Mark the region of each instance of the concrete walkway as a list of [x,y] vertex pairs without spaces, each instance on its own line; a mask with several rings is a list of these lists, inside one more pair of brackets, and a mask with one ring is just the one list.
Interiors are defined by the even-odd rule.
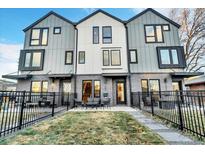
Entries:
[[152,131],[156,133],[166,140],[168,144],[181,145],[188,144],[201,144],[200,142],[196,142],[189,138],[181,134],[179,131],[169,128],[161,123],[154,120],[152,118],[145,115],[143,113],[141,110],[125,106],[113,106],[115,107],[111,107],[107,108],[108,107],[102,108],[87,108],[87,109],[82,107],[69,110],[69,112],[77,112],[96,111],[123,111],[128,113],[132,115],[137,121],[141,123],[145,126],[152,130]]
[[152,118],[145,115],[144,115],[142,111],[138,109],[135,109],[135,111],[126,111],[130,114],[139,122],[143,124],[145,126],[152,130],[152,131],[156,133],[166,140],[168,144],[180,145],[191,144],[191,145],[196,144],[200,144],[200,142],[196,142],[189,138],[181,134],[177,131],[173,129],[171,129],[164,125],[159,122],[156,121],[152,119]]

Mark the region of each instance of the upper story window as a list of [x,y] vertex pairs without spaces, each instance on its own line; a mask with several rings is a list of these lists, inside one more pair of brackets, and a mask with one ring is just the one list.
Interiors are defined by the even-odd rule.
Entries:
[[48,42],[48,28],[33,28],[31,31],[30,45],[33,46],[46,46]]
[[85,51],[79,51],[79,64],[85,64]]
[[35,71],[42,70],[43,68],[44,51],[45,50],[38,49],[40,50],[23,50],[21,51],[20,60],[20,65],[19,63],[20,67],[21,65],[20,70],[25,71],[23,70],[27,71],[26,70],[30,71],[34,70]]
[[61,34],[61,27],[54,27],[53,32],[53,34]]
[[102,29],[102,36],[103,42],[104,44],[108,44],[112,43],[112,27],[110,26],[103,26]]
[[162,43],[164,42],[163,38],[162,27],[161,25],[145,25],[145,39],[146,43]]
[[65,65],[72,65],[73,63],[73,52],[71,51],[66,51],[65,54]]
[[137,63],[138,62],[137,55],[137,50],[133,49],[131,50],[130,51],[130,63]]
[[183,47],[157,47],[157,49],[159,65],[160,68],[181,68],[185,67],[186,64],[183,52]]
[[170,31],[170,27],[169,24],[166,24],[162,25],[163,32],[164,31]]
[[[121,64],[121,54],[120,50],[103,50],[103,66],[110,66],[110,64],[113,66],[120,66]],[[110,61],[111,58],[111,63]]]
[[99,44],[99,28],[100,27],[97,26],[93,27],[93,44]]

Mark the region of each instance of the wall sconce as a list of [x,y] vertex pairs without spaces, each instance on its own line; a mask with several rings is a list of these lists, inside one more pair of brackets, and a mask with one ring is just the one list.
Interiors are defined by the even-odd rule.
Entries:
[[166,79],[165,77],[164,82],[167,83],[167,78]]

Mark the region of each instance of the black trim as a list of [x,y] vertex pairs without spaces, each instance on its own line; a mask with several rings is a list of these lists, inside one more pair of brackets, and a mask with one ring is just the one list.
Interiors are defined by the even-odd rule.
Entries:
[[[49,84],[48,80],[32,80],[30,86],[30,91],[33,92],[32,90],[33,82],[40,82],[40,93],[44,92],[43,91],[43,82],[47,82],[48,84],[49,86]],[[47,93],[48,91],[48,86],[47,88]]]
[[[43,70],[44,60],[45,50],[43,49],[31,49],[27,50],[21,50],[22,54],[19,54],[22,56],[21,61],[22,59],[20,70],[23,71],[39,71]],[[41,57],[40,66],[38,67],[32,67],[33,56],[33,52],[34,54],[35,52],[39,52],[41,53]],[[25,63],[26,53],[31,53],[31,55],[29,67],[25,67]]]
[[[73,51],[65,51],[65,65],[72,65],[73,63]],[[72,54],[71,57],[71,63],[67,63],[67,53],[71,53]]]
[[[102,26],[102,40],[103,44],[112,44],[112,26]],[[104,37],[104,28],[110,28],[111,36],[109,37]],[[111,39],[111,41],[109,42],[104,42],[104,39]]]
[[151,8],[148,8],[146,9],[133,17],[129,19],[126,23],[128,23],[143,15],[149,11],[150,11],[156,15],[167,21],[172,24],[178,28],[180,28],[181,25],[180,25],[172,20],[166,17],[160,13],[155,10]]
[[[151,89],[150,88],[150,81],[153,80],[157,80],[159,85],[159,91],[161,91],[161,86],[160,79],[156,79],[152,78],[153,79],[141,79],[141,91],[142,89],[142,82],[143,80],[147,82],[147,92],[148,94]],[[143,91],[142,90],[142,92],[143,92]]]
[[125,22],[118,18],[100,9],[94,12],[82,19],[78,22],[77,22],[76,26],[77,25],[88,19],[93,16],[97,14],[97,13],[101,13],[105,14],[105,15],[110,17],[124,24]]
[[[156,47],[158,60],[158,65],[160,69],[178,68],[185,68],[186,66],[186,62],[184,53],[184,49],[183,46],[162,46],[164,47],[160,46],[162,47]],[[170,60],[170,64],[162,64],[162,61],[160,51],[161,49],[165,49],[169,50]],[[179,64],[173,64],[172,56],[171,51],[171,49],[173,49],[177,50],[178,60]]]
[[148,79],[141,79],[141,90],[143,93],[142,88],[142,82],[143,80],[147,82],[147,94],[149,92],[149,88]]
[[[138,59],[137,50],[135,49],[129,49],[129,55],[130,55],[129,58],[130,64],[137,64],[138,63]],[[130,52],[133,51],[135,52],[135,55],[136,61],[134,62],[131,61],[131,53]]]
[[[99,44],[99,26],[93,26],[93,44]],[[96,43],[95,41],[94,37],[95,39],[94,30],[96,28],[98,32],[98,39]]]
[[[54,27],[53,30],[53,34],[61,34],[61,27]],[[54,32],[56,31],[54,30],[59,29],[59,33]]]
[[[101,98],[101,80],[94,80],[94,98]],[[99,97],[96,97],[95,94],[95,82],[98,81],[100,82],[100,88]]]
[[73,22],[58,14],[53,11],[51,11],[45,15],[35,22],[24,29],[22,30],[25,32],[33,27],[48,17],[48,16],[53,15],[61,19],[70,24],[75,25]]
[[[30,32],[30,37],[29,46],[47,46],[48,44],[49,32],[49,28],[47,27],[42,27],[38,28],[32,28]],[[42,44],[42,42],[43,30],[44,30],[47,29],[47,39],[46,44]],[[40,30],[39,39],[32,39],[33,30]],[[31,44],[32,40],[38,40],[39,42],[39,44],[35,45],[33,45]]]
[[[111,66],[121,66],[121,51],[119,50],[110,50],[111,58]],[[119,51],[119,56],[120,64],[117,64],[113,65],[112,60],[112,52],[114,51]]]
[[[103,50],[103,66],[109,66],[110,64],[110,51],[108,50]],[[108,65],[105,65],[104,62],[104,52],[107,51],[108,53]]]
[[[144,33],[145,39],[145,43],[164,43],[164,36],[162,28],[162,24],[145,24],[144,27]],[[154,36],[147,36],[146,30],[146,26],[153,26],[154,30]],[[161,27],[162,41],[158,41],[157,32],[157,31],[156,27],[159,26]],[[154,37],[155,39],[155,41],[149,42],[147,41],[147,37]]]
[[[79,51],[78,64],[79,64],[85,64],[85,51]],[[84,62],[82,63],[80,61],[80,54],[82,53],[84,57]]]
[[[164,32],[169,31],[170,31],[170,25],[168,24],[162,24],[162,30],[162,31],[166,31]],[[168,30],[164,30],[164,27],[163,26],[168,26]]]

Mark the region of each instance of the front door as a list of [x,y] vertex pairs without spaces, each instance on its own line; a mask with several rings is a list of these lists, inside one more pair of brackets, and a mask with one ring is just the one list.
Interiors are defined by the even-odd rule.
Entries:
[[92,97],[92,80],[83,80],[82,87],[82,100],[84,103],[88,102],[88,98]]
[[69,94],[71,91],[71,82],[68,80],[63,80],[62,83],[62,105],[66,105],[69,101]]
[[118,104],[125,104],[126,100],[125,91],[125,81],[123,80],[121,81],[117,81],[116,84],[116,93],[117,99],[116,97],[117,103]]

